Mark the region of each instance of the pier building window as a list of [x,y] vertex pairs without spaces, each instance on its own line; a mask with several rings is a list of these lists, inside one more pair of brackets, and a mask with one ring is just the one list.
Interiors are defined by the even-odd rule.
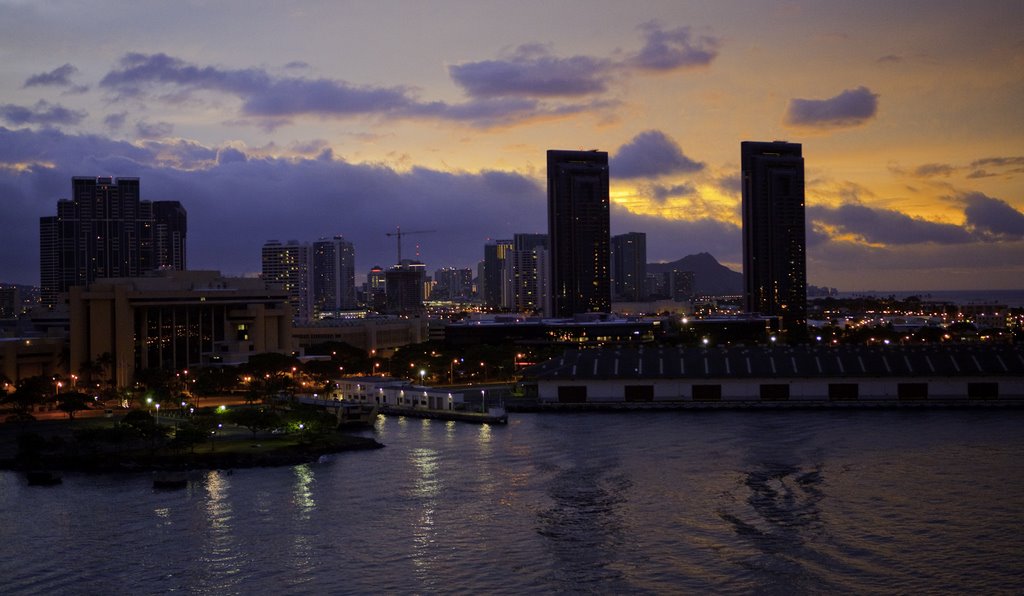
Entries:
[[558,401],[561,403],[585,403],[587,400],[587,386],[558,386]]
[[654,385],[627,385],[624,389],[624,397],[626,402],[650,402],[654,400]]
[[766,401],[785,401],[789,399],[790,395],[790,386],[787,384],[760,384],[760,399]]
[[721,385],[715,384],[707,384],[705,385],[693,385],[692,389],[693,401],[721,401],[722,389]]
[[975,399],[995,399],[999,397],[999,387],[997,382],[972,382],[967,384],[967,392],[968,398]]
[[857,400],[859,396],[859,385],[855,383],[830,383],[828,387],[828,396],[830,400],[837,401],[844,401]]
[[928,383],[899,383],[897,387],[898,398],[902,400],[923,400],[928,398]]

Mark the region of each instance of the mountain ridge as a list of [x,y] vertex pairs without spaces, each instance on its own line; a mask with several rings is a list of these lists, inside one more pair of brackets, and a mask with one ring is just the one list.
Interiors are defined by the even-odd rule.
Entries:
[[743,275],[719,263],[714,256],[706,252],[702,252],[683,257],[674,261],[663,263],[647,263],[647,273],[664,273],[676,270],[694,272],[694,293],[709,295],[738,295],[743,293]]

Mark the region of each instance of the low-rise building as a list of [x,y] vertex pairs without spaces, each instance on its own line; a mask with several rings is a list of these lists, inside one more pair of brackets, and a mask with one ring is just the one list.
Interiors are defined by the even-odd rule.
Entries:
[[837,402],[879,404],[905,402],[961,403],[1024,400],[1024,348],[1015,345],[955,346],[932,344],[924,346],[848,347],[793,346],[712,348],[638,347],[570,350],[561,357],[538,365],[524,373],[523,389],[543,403],[604,403],[644,402],[670,404],[760,404],[786,402],[809,405]]
[[194,366],[244,363],[250,355],[269,352],[291,353],[291,315],[287,291],[266,289],[260,279],[225,277],[214,271],[165,271],[150,277],[102,279],[87,286],[72,286],[69,298],[70,324],[70,370],[78,370],[83,362],[103,359],[112,363],[109,369],[110,378],[119,388],[134,382],[136,370],[152,368],[179,370]]

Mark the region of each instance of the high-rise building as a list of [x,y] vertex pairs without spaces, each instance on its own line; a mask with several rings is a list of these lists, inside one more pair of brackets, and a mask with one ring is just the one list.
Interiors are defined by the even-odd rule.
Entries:
[[310,288],[310,245],[291,241],[286,244],[273,240],[265,243],[262,248],[262,279],[268,289],[285,291],[288,295],[288,301],[292,308],[292,322],[303,322],[312,319],[312,304]]
[[312,244],[311,255],[311,286],[314,315],[342,310],[350,310],[356,307],[354,259],[354,245],[340,236],[336,236],[332,239],[322,238]]
[[484,246],[483,289],[483,305],[489,308],[496,309],[503,308],[503,296],[508,293],[504,290],[507,285],[504,281],[505,276],[503,272],[507,271],[505,264],[508,252],[513,249],[513,240],[496,240],[488,243]]
[[609,206],[609,174],[607,153],[596,151],[572,151],[548,150],[547,155],[548,193],[548,217],[550,250],[552,315],[562,317],[587,312],[608,313],[610,309],[609,235],[610,231]]
[[799,333],[806,325],[806,248],[804,182],[804,167],[801,144],[782,142],[745,142],[741,145],[743,245],[745,294],[747,311],[781,317],[784,328]]
[[365,286],[365,295],[364,299],[366,307],[377,312],[383,312],[386,307],[386,275],[384,269],[378,265],[374,265],[370,270],[367,275]]
[[139,178],[73,177],[71,198],[58,200],[57,215],[40,218],[40,263],[41,293],[44,304],[54,305],[71,286],[85,285],[102,278],[136,277],[161,269],[185,270],[186,212],[179,202],[173,201],[150,202],[140,200],[140,183]]
[[472,270],[468,268],[462,268],[446,267],[435,271],[434,279],[435,285],[431,297],[436,300],[465,301],[472,296]]
[[402,264],[393,266],[385,271],[386,311],[391,314],[401,314],[406,315],[422,313],[423,308],[425,270],[422,263],[415,263],[404,259]]
[[154,225],[153,240],[155,263],[156,269],[171,270],[185,270],[187,213],[179,201],[154,201],[152,205]]
[[548,257],[548,234],[520,233],[513,236],[513,248],[506,258],[506,262],[510,265],[510,286],[509,307],[513,312],[528,313],[546,313],[547,283],[547,268],[545,263]]
[[638,302],[646,299],[646,234],[637,232],[628,233],[611,237],[611,272],[613,295],[616,299],[621,301]]

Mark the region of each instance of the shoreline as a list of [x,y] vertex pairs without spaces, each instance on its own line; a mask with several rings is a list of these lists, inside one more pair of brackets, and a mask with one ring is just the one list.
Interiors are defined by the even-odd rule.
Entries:
[[[89,447],[68,437],[79,427],[72,421],[63,420],[29,424],[20,427],[10,424],[0,425],[0,469],[16,472],[70,472],[92,474],[140,473],[149,472],[223,470],[241,468],[289,466],[316,462],[324,455],[384,448],[383,444],[372,438],[337,432],[329,434],[302,437],[290,436],[241,436],[217,439],[215,444],[206,443],[191,451],[172,450],[165,445],[157,446],[134,442],[119,449]],[[28,454],[18,449],[20,438],[31,435],[46,441],[51,446]]]

